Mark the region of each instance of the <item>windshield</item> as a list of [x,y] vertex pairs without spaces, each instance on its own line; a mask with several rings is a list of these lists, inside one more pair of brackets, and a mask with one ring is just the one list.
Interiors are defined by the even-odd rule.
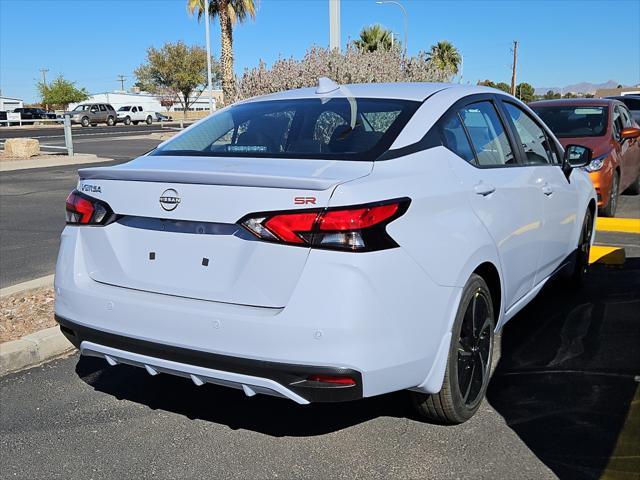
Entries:
[[90,106],[88,105],[77,105],[79,106],[75,107],[73,111],[81,111],[88,110]]
[[558,138],[567,137],[595,137],[605,135],[607,128],[608,108],[603,106],[574,106],[540,107],[532,106],[533,109]]
[[118,111],[130,111],[131,109],[131,107],[129,106],[123,106],[118,109]]
[[357,160],[373,160],[387,149],[421,103],[412,101],[362,98],[357,99],[340,97],[330,99],[322,98],[268,101],[258,101],[235,105],[210,117],[156,150],[152,155],[294,158],[311,158]]

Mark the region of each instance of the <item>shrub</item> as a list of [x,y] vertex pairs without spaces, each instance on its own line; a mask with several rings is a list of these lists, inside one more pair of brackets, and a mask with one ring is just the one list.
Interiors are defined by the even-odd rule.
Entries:
[[388,50],[379,49],[372,52],[363,52],[352,46],[347,47],[345,52],[317,47],[310,48],[301,60],[291,58],[279,58],[269,69],[262,59],[256,68],[246,69],[239,80],[237,90],[239,99],[291,89],[314,86],[322,76],[328,77],[340,84],[379,82],[439,82],[450,81],[453,76],[452,72],[439,69],[428,60],[425,52],[419,52],[417,56],[404,58],[401,51],[396,48]]

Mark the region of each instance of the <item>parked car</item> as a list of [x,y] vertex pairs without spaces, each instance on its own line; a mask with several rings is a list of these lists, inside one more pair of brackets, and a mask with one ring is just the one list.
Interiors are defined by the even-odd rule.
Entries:
[[20,113],[22,120],[50,119],[56,119],[56,114],[52,112],[49,112],[41,108],[20,107],[22,108],[16,108],[12,111],[15,113]]
[[159,112],[156,112],[156,121],[163,122],[167,121],[171,121],[174,119],[170,116]]
[[627,190],[634,195],[640,193],[640,130],[632,118],[626,105],[616,100],[604,99],[564,99],[534,102],[529,105],[550,128],[565,146],[569,144],[579,144],[587,146],[593,150],[594,158],[586,168],[594,184],[598,197],[598,204],[601,215],[611,217],[616,213],[619,193]]
[[3,126],[7,126],[6,119],[7,121],[7,112],[5,111],[0,111],[0,127]]
[[129,125],[132,123],[137,126],[139,122],[144,122],[150,126],[153,122],[153,118],[156,114],[154,111],[144,110],[142,106],[131,106],[129,105],[120,107],[117,112],[117,121]]
[[626,105],[636,123],[640,126],[640,95],[626,95],[622,96],[607,97],[607,98],[616,100],[620,101]]
[[114,126],[116,123],[117,114],[113,107],[109,104],[103,103],[87,103],[76,106],[71,112],[67,112],[71,117],[71,124],[80,124],[84,127],[95,126],[99,123],[104,123],[109,126]]
[[208,382],[241,389],[248,397],[260,393],[288,398],[298,403],[347,401],[410,388],[419,414],[440,422],[461,423],[476,413],[488,385],[496,332],[531,300],[554,274],[562,272],[578,284],[586,271],[596,209],[595,191],[586,173],[579,168],[591,162],[591,150],[577,145],[562,148],[551,132],[528,107],[515,98],[492,88],[451,84],[361,84],[342,87],[324,78],[318,86],[255,98],[216,112],[159,146],[149,154],[119,166],[80,169],[78,188],[69,194],[55,279],[55,314],[63,333],[86,355],[145,368],[152,376],[161,372],[186,377],[198,385]]

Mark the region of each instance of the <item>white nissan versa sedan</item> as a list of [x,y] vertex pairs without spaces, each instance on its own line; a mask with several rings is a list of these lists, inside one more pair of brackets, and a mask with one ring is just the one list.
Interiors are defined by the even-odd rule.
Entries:
[[578,146],[562,147],[536,114],[518,100],[491,88],[442,84],[368,84],[340,86],[323,77],[317,87],[278,93],[234,104],[191,126],[153,151],[124,165],[81,169],[79,184],[66,201],[66,219],[55,276],[57,322],[83,355],[102,357],[111,365],[123,363],[145,368],[149,374],[166,373],[190,378],[197,386],[207,382],[242,389],[248,397],[260,393],[288,398],[300,404],[353,400],[405,389],[411,390],[418,411],[426,418],[447,423],[462,423],[477,411],[488,384],[495,332],[536,296],[552,275],[562,272],[577,283],[586,269],[596,210],[596,196],[588,176],[579,167],[590,163],[591,150]]

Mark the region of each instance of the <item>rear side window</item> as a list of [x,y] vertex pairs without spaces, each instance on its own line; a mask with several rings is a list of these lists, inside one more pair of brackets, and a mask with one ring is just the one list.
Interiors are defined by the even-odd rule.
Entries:
[[393,99],[336,97],[332,98],[311,98],[284,100],[256,101],[238,104],[214,114],[201,123],[157,149],[151,155],[165,155],[229,157],[310,158],[342,160],[374,160],[387,150],[418,107],[420,102]]
[[465,107],[459,112],[464,125],[470,137],[477,156],[478,165],[483,166],[493,166],[510,165],[516,163],[515,158],[503,125],[493,104],[485,101],[472,104]]
[[104,106],[106,105],[101,104],[99,105],[100,111],[107,111],[106,107]]
[[548,140],[544,131],[528,114],[518,107],[511,103],[505,102],[504,105],[506,110],[514,125],[525,154],[525,159],[526,163],[531,165],[540,164],[556,163],[550,149]]
[[143,111],[143,108],[141,106],[138,106],[138,111],[141,111],[139,112]]
[[444,123],[442,127],[443,142],[448,149],[470,163],[475,163],[475,156],[459,116],[457,113],[450,116]]

